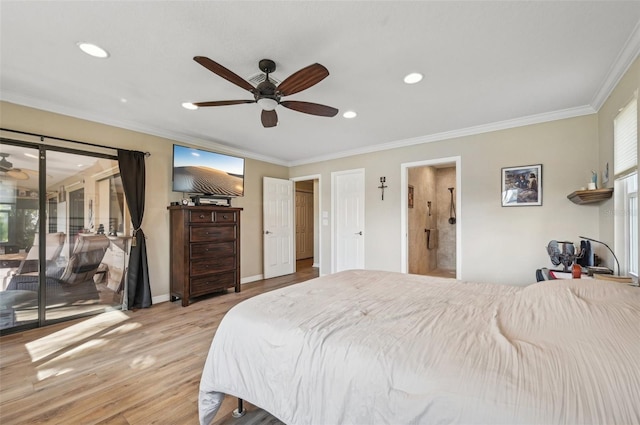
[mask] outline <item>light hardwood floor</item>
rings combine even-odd
[[[117,311],[6,336],[0,337],[0,424],[102,424],[107,425],[198,424],[197,399],[200,376],[212,338],[223,316],[232,306],[255,295],[317,277],[317,269],[310,267],[311,261],[301,260],[296,274],[244,284],[240,293],[229,292],[200,299],[184,309],[179,301],[160,303],[149,309],[123,312]],[[229,423],[230,412],[237,406],[235,398],[227,397],[214,423],[221,425]]]

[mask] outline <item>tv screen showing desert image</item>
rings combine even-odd
[[[179,192],[194,193],[230,197],[243,196],[244,164],[245,159],[217,153],[174,145],[173,162],[173,190]]]

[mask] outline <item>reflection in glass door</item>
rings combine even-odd
[[[43,150],[43,162],[46,184],[43,189],[39,190],[37,171],[29,172],[29,179],[17,180],[5,172],[2,176],[2,190],[0,202],[0,246],[4,249],[3,272],[4,281],[0,295],[2,303],[0,330],[24,325],[43,324],[120,307],[123,294],[129,243],[130,221],[126,205],[122,202],[123,196],[113,196],[114,187],[110,182],[119,177],[119,168],[114,158],[73,151]],[[30,158],[34,162],[20,161],[20,168],[38,170],[38,150],[2,142],[2,151],[9,157]],[[123,224],[115,228],[110,225],[115,222]],[[15,250],[15,260],[10,263],[11,257]],[[115,186],[115,190],[123,191],[121,186]],[[44,222],[40,224],[39,216],[44,217]]]
[[[38,183],[39,169],[38,149],[9,146],[3,143],[0,147],[0,277],[1,281],[0,304],[0,330],[13,327],[19,324],[37,323],[39,319],[37,281],[39,268],[38,227],[39,210]],[[15,281],[21,275],[30,275],[36,277],[36,285],[18,290]]]

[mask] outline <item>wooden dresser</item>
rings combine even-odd
[[[235,292],[240,292],[240,216],[241,208],[210,206],[169,206],[171,238],[170,242],[171,262],[170,266],[171,282],[171,301],[181,298],[183,306],[188,306],[191,298],[234,287]]]

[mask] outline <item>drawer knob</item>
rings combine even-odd
[[[204,219],[205,217],[205,215],[201,214],[199,216],[200,219]]]
[[[223,219],[227,219],[227,215],[223,215]]]

